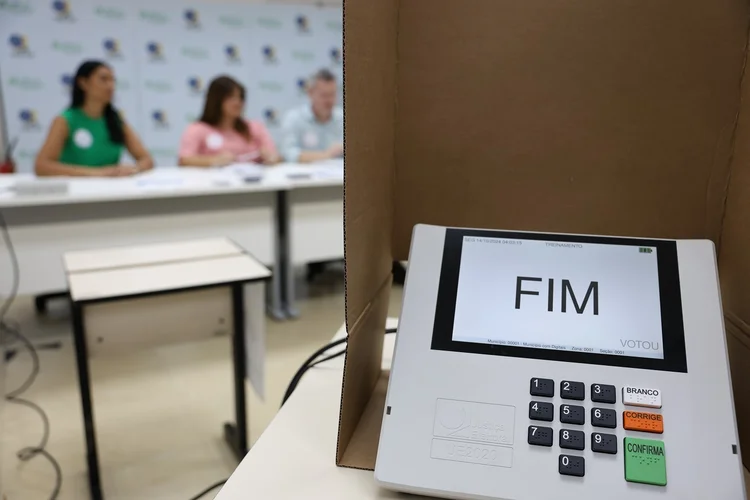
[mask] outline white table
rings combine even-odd
[[[103,500],[88,359],[107,350],[117,352],[123,347],[160,345],[168,341],[183,341],[190,331],[211,335],[226,324],[232,335],[235,406],[235,421],[224,425],[225,439],[238,458],[242,458],[248,450],[246,411],[245,378],[248,374],[252,380],[262,379],[264,341],[263,282],[271,276],[269,270],[243,249],[226,238],[211,239],[143,246],[80,251],[65,254],[64,261],[72,304],[72,320],[86,440],[90,493],[93,500]]]
[[[270,312],[278,319],[295,315],[293,264],[343,258],[343,165],[341,161],[310,165],[286,164],[260,170],[262,177],[258,182],[243,182],[236,166],[220,169],[191,169],[165,166],[131,178],[106,179],[68,178],[68,193],[47,195],[17,195],[11,190],[14,182],[35,179],[31,174],[0,175],[0,210],[6,219],[18,258],[21,277],[20,293],[38,295],[65,290],[65,279],[60,260],[63,253],[84,248],[145,244],[167,241],[226,236],[251,252],[262,262],[275,268],[271,286]],[[10,276],[10,260],[4,245],[0,245],[0,276]]]
[[[292,395],[276,416],[215,498],[219,500],[245,500],[249,498],[265,498],[277,500],[296,500],[301,498],[335,500],[404,499],[404,496],[378,487],[371,471],[343,468],[335,466],[335,459],[343,366],[343,356],[322,364],[308,371]],[[396,335],[387,335],[384,342],[383,369],[390,369]],[[745,470],[745,479],[750,499],[750,472]],[[334,335],[334,340],[346,336],[345,326]],[[389,318],[387,328],[397,327],[397,319]]]
[[[249,498],[258,498],[280,500],[296,500],[302,498],[335,500],[368,499],[395,499],[403,497],[378,487],[375,483],[372,472],[336,467],[335,462],[341,387],[343,372],[343,355],[309,370],[303,378],[295,391],[267,428],[220,492],[215,500],[245,500]],[[384,370],[389,368],[396,335],[387,335],[385,339],[383,365]],[[343,325],[333,339],[341,338],[347,334]],[[395,328],[397,323],[396,319],[388,319],[387,328]]]

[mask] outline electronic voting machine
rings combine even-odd
[[[386,401],[375,471],[376,480],[387,489],[451,498],[484,498],[516,500],[649,500],[745,500],[745,492],[727,354],[714,245],[706,240],[659,240],[460,229],[418,225],[413,234],[403,304]]]

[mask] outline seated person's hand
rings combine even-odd
[[[236,159],[235,155],[226,151],[215,156],[213,164],[214,166],[219,167],[226,166],[235,163]]]
[[[262,148],[260,152],[260,159],[262,164],[267,165],[272,165],[278,163],[280,160],[280,156],[274,151],[270,149],[266,148]]]
[[[131,176],[136,174],[140,172],[140,169],[135,165],[120,165],[115,168],[115,172],[114,176],[118,177],[122,177]]]
[[[327,150],[328,156],[331,158],[339,158],[343,156],[343,145],[339,143],[337,143],[330,146]]]

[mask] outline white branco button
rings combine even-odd
[[[662,402],[661,391],[657,389],[631,386],[624,386],[622,389],[622,398],[625,405],[653,408],[662,408]]]

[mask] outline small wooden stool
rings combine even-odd
[[[262,370],[262,366],[246,366],[246,333],[251,333],[251,349],[262,357],[265,315],[264,302],[264,281],[270,278],[271,272],[254,258],[228,239],[221,238],[174,243],[85,251],[69,252],[64,255],[64,263],[72,302],[72,320],[84,421],[91,499],[103,500],[101,486],[88,357],[108,352],[119,352],[179,341],[209,338],[230,328],[232,334],[236,422],[224,425],[225,439],[240,460],[248,451],[245,382],[246,370]],[[246,332],[246,303],[248,308],[248,332]]]

